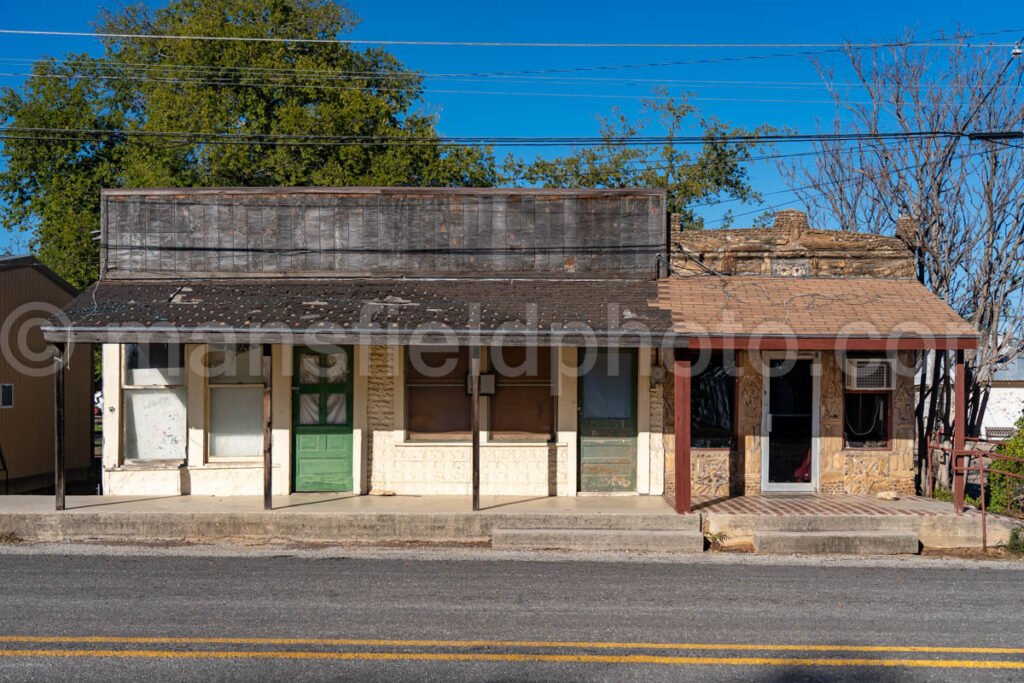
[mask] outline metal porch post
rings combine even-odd
[[[55,419],[54,423],[55,439],[55,505],[57,512],[65,509],[66,478],[65,447],[65,382],[66,348],[64,343],[55,343],[54,360],[55,364],[54,383]]]
[[[472,448],[472,511],[479,511],[480,507],[480,434],[479,427],[480,405],[480,345],[472,345],[470,349],[471,416]]]
[[[272,345],[263,343],[262,350],[263,402],[263,510],[272,510],[272,404],[271,395],[272,373]]]
[[[675,487],[675,509],[677,513],[688,513],[692,511],[691,474],[691,354],[689,350],[680,349],[675,351],[674,368],[674,433],[675,455],[674,475]]]
[[[964,504],[966,481],[966,471],[959,468],[966,465],[958,455],[965,449],[966,435],[966,374],[964,350],[956,350],[954,397],[953,457],[954,473],[954,503],[956,512],[961,514],[964,510]]]

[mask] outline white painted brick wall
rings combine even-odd
[[[405,443],[402,425],[401,402],[395,394],[402,386],[402,378],[396,377],[400,356],[393,347],[372,346],[369,353],[370,376],[367,386],[370,476],[370,490],[386,490],[402,495],[471,495],[471,448],[470,443],[460,444]],[[567,445],[561,444],[553,447],[546,444],[484,444],[481,448],[481,495],[544,496],[567,491]]]

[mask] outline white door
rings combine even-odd
[[[763,382],[762,433],[762,491],[767,492],[815,492],[818,488],[818,455],[820,364],[817,356],[801,356],[795,357],[767,356],[765,360],[766,368]]]

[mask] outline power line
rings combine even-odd
[[[762,196],[769,196],[778,194],[793,193],[808,190],[821,193],[830,188],[838,188],[865,183],[872,179],[867,176],[863,176],[852,180],[830,181],[770,192]],[[760,208],[712,220],[710,223],[721,223],[739,217],[763,213],[767,211],[773,211],[779,208],[802,201],[801,197],[795,197],[794,199]],[[946,159],[936,159],[929,162],[912,164],[886,172],[890,175],[921,167],[943,163]],[[966,152],[953,156],[952,160],[963,161],[987,153],[988,149],[970,153]],[[716,205],[718,203],[708,203],[706,204],[695,204],[688,208]],[[732,200],[726,200],[719,203],[725,203]]]
[[[206,65],[187,65],[168,63],[110,63],[100,59],[76,60],[48,60],[48,62],[72,69],[80,62],[100,69],[117,72],[113,74],[61,73],[2,72],[0,76],[23,78],[56,78],[71,79],[85,77],[109,79],[257,87],[329,87],[316,84],[294,84],[296,78],[327,82],[394,80],[402,81],[431,80],[455,80],[463,82],[489,82],[493,80],[502,80],[510,83],[540,81],[561,85],[580,83],[621,83],[627,86],[643,84],[656,85],[684,85],[700,87],[714,87],[797,90],[841,87],[864,88],[864,83],[853,81],[764,81],[721,79],[688,79],[620,77],[572,77],[548,76],[537,74],[509,75],[497,72],[404,72],[340,71]],[[285,80],[260,83],[245,83],[231,79],[252,74],[280,78]],[[918,89],[950,89],[958,86],[943,83],[921,82],[911,86]],[[0,58],[0,63],[21,64],[35,64],[37,59]],[[196,71],[199,78],[170,77],[177,71],[191,76]],[[999,85],[998,89],[1020,89],[1019,85]],[[150,76],[153,71],[167,74],[166,79]],[[882,87],[908,87],[885,83]],[[202,79],[209,75],[213,79]]]
[[[369,144],[377,143],[423,145],[496,146],[594,146],[703,145],[713,143],[729,144],[734,143],[759,144],[901,140],[932,138],[961,137],[962,133],[937,130],[933,131],[904,131],[871,133],[757,134],[706,136],[640,136],[609,139],[598,136],[563,137],[545,136],[493,137],[489,136],[457,137],[438,136],[429,138],[398,135],[332,135],[253,133],[209,133],[198,131],[164,131],[88,128],[61,128],[8,126],[0,128],[0,134],[75,134],[92,138],[129,137],[152,138],[168,138],[198,142],[236,142],[244,144],[275,143],[282,144],[305,143],[330,145]]]
[[[229,80],[215,80],[121,76],[96,75],[97,79],[115,81],[153,82],[186,85],[206,85],[239,88],[273,88],[364,92],[369,93],[406,92],[406,89],[383,86],[348,86],[279,82],[252,83]],[[468,90],[418,87],[416,91],[424,93],[468,95],[581,98],[588,99],[617,99],[662,100],[671,99],[673,96],[652,94],[644,95],[624,94],[476,90]],[[785,98],[742,98],[689,96],[686,101],[710,101],[797,104],[834,104],[834,100],[812,100]],[[0,77],[23,77],[71,80],[82,77],[69,74],[37,74],[0,72]],[[853,104],[868,104],[869,102],[847,101]]]
[[[600,43],[488,41],[435,41],[379,39],[314,38],[263,36],[227,36],[61,31],[53,31],[18,29],[0,29],[0,35],[11,35],[131,40],[186,40],[220,42],[281,43],[294,44],[365,45],[444,47],[503,47],[526,48],[594,48],[669,49],[862,49],[893,47],[936,47],[949,48],[952,44],[947,41],[898,41],[855,43],[671,43]],[[984,45],[962,43],[957,46],[975,49],[1003,49],[1014,45],[992,43]]]

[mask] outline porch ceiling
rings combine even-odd
[[[944,302],[915,280],[890,278],[819,278],[752,276],[723,276],[708,274],[659,280],[657,306],[671,313],[674,333],[686,338],[691,347],[750,348],[769,350],[798,349],[880,349],[903,350],[931,348],[976,348],[977,332]]]
[[[515,344],[528,337],[541,345],[619,344],[633,346],[661,345],[671,329],[671,315],[653,305],[658,293],[656,281],[576,278],[352,278],[317,279],[255,278],[226,280],[104,280],[88,289],[43,328],[46,340],[110,343],[168,341],[324,344],[335,343],[441,344],[446,343],[486,343],[499,336]]]

